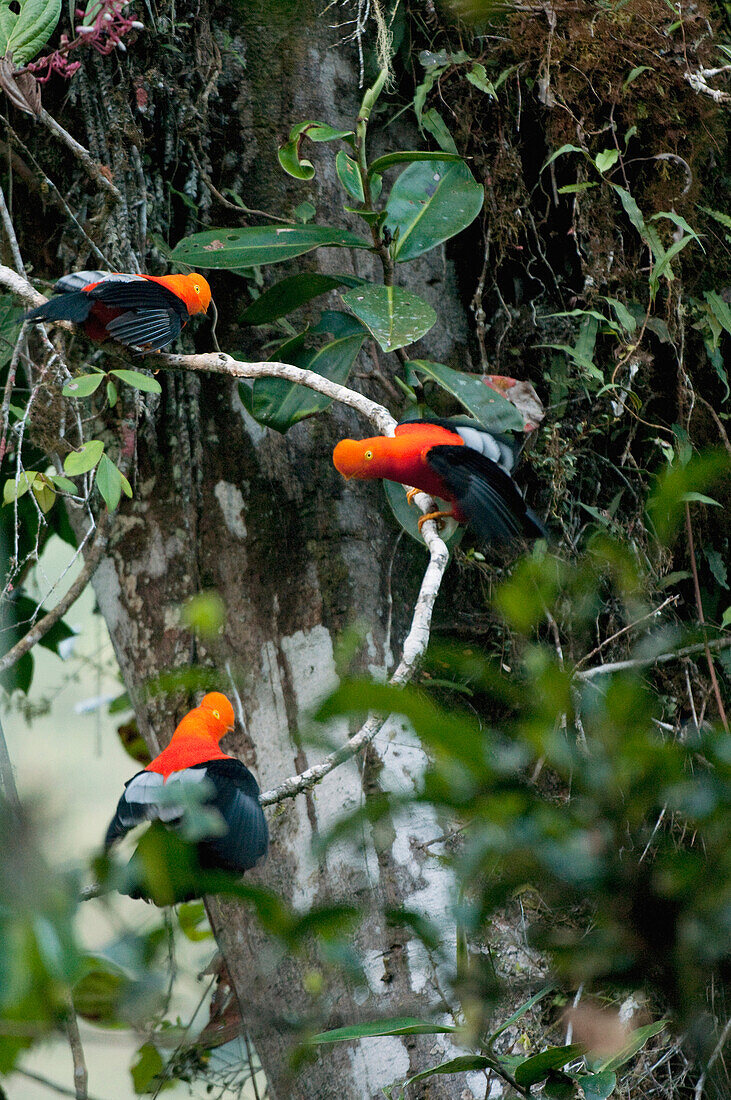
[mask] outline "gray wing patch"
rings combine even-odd
[[[112,338],[126,344],[158,350],[173,340],[181,330],[181,319],[173,310],[161,309],[140,309],[126,312],[108,322],[105,328]]]
[[[506,440],[487,431],[462,425],[455,425],[454,429],[463,440],[466,446],[494,462],[505,472],[510,474],[515,464],[515,454],[513,449]]]
[[[54,287],[55,292],[66,293],[78,291],[91,284],[102,282],[112,279],[119,281],[138,281],[142,276],[121,274],[105,271],[86,270],[66,274],[58,280]]]

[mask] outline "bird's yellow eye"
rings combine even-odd
[[[220,718],[220,714],[218,710],[215,710],[212,712],[214,717],[218,719]]]
[[[367,461],[368,460],[372,459],[373,455],[373,454],[372,450],[368,450],[364,453],[364,457]]]
[[[194,285],[194,290],[196,293],[200,293],[200,286],[198,285]]]

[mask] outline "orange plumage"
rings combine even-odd
[[[211,302],[211,292],[207,280],[197,273],[156,276],[93,271],[81,271],[62,277],[55,285],[53,298],[26,314],[25,320],[42,321],[66,320],[82,325],[88,337],[97,342],[113,339],[129,346],[158,351],[176,338],[191,316],[206,312]]]
[[[172,772],[215,759],[232,759],[221,751],[219,742],[223,736],[234,728],[235,718],[231,703],[223,694],[214,692],[206,695],[198,707],[188,712],[176,728],[169,744],[144,770],[161,773],[166,779]]]

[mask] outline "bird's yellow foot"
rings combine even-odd
[[[453,513],[450,511],[435,511],[421,516],[418,520],[418,526],[419,532],[421,532],[422,526],[427,520],[438,520],[442,518],[453,518]]]
[[[413,503],[414,497],[423,490],[416,488],[412,488],[407,491],[406,496],[407,502],[410,506]]]

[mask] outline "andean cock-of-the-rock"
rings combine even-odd
[[[177,804],[168,793],[189,784],[207,783],[209,788],[202,801],[203,808],[216,810],[226,829],[219,834],[199,839],[196,844],[198,864],[202,870],[224,870],[240,874],[254,867],[266,854],[268,846],[268,826],[258,799],[259,787],[252,773],[241,761],[222,752],[219,743],[222,737],[234,728],[235,719],[232,705],[225,695],[215,692],[206,695],[198,706],[185,715],[175,730],[168,746],[142,770],[128,781],[106,834],[105,849],[109,848],[135,827],[146,822],[160,822],[174,831],[182,825],[185,813],[184,798]]]
[[[29,311],[24,319],[38,322],[63,320],[82,325],[87,336],[98,343],[112,339],[129,346],[158,351],[176,338],[191,316],[206,312],[211,302],[210,286],[204,277],[197,273],[156,276],[96,271],[82,271],[65,275],[55,284],[53,297],[47,302]]]
[[[486,544],[499,544],[521,539],[546,538],[546,532],[541,522],[527,506],[511,475],[515,460],[514,450],[506,439],[488,431],[476,421],[436,419],[404,422],[397,426],[393,437],[373,437],[362,440],[345,439],[339,442],[333,452],[333,464],[345,478],[367,479],[384,478],[421,490],[450,504],[452,508],[420,517],[419,530],[426,520],[446,516],[470,525]]]

